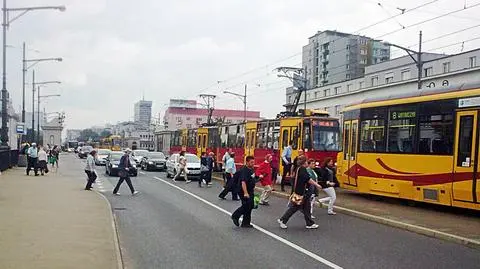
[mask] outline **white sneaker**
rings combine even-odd
[[[311,215],[311,219],[315,219],[315,216]]]
[[[119,196],[120,196],[120,193],[116,192],[118,193],[114,193],[114,195]]]
[[[277,219],[277,222],[280,224],[280,228],[285,229],[287,229],[287,225],[284,223],[279,219]]]
[[[186,180],[186,184],[191,183],[191,180]]]
[[[137,195],[141,193],[138,191],[134,191],[132,194],[132,196],[136,196]]]
[[[330,211],[329,210],[328,215],[336,215],[336,212],[332,211]]]
[[[317,224],[313,224],[309,226],[306,226],[307,229],[316,229],[320,226]]]

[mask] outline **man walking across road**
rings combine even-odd
[[[97,177],[97,175],[95,169],[95,163],[96,153],[98,153],[94,150],[92,150],[87,157],[86,162],[85,173],[87,174],[88,180],[86,185],[85,190],[91,190],[93,184]]]
[[[223,191],[219,194],[219,198],[223,200],[224,200],[226,196],[230,191],[232,194],[232,200],[240,200],[238,199],[237,188],[238,182],[236,182],[235,177],[236,172],[235,159],[234,161],[235,154],[232,152],[229,159],[227,161],[225,168],[225,174],[226,182]]]
[[[33,169],[36,177],[37,176],[38,176],[38,169],[37,165],[38,157],[38,150],[36,144],[37,143],[32,143],[32,145],[28,150],[27,157],[28,155],[28,162],[26,172],[27,175],[29,175],[31,169]]]
[[[120,195],[118,191],[121,185],[124,181],[126,181],[129,188],[133,196],[139,194],[139,192],[135,190],[132,184],[129,174],[129,169],[133,167],[131,163],[131,159],[130,155],[131,151],[130,149],[125,149],[125,154],[121,157],[119,165],[119,172],[120,178],[116,186],[113,191],[114,196],[115,195]]]
[[[254,166],[255,162],[253,156],[246,156],[246,164],[240,171],[240,177],[239,179],[241,183],[240,195],[242,204],[232,215],[232,221],[236,226],[240,226],[239,219],[243,214],[243,219],[240,227],[247,228],[254,228],[251,224],[251,213],[253,209],[254,205],[254,199],[255,179]]]

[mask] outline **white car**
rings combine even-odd
[[[149,151],[147,150],[133,150],[132,155],[132,156],[135,161],[137,165],[139,165],[142,159],[149,154]]]
[[[192,179],[195,178],[199,179],[201,174],[201,169],[200,171],[201,163],[200,158],[193,154],[186,153],[185,156],[187,163],[188,179]],[[179,159],[180,155],[178,153],[176,154],[172,154],[168,159],[166,163],[166,169],[167,177],[170,178],[176,175],[177,172],[179,167]],[[184,179],[183,174],[181,176],[180,174],[180,179]]]
[[[105,166],[106,164],[106,160],[108,156],[111,152],[111,150],[107,149],[98,149],[97,154],[97,158],[95,160],[95,165],[100,166]]]

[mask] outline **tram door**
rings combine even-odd
[[[246,129],[245,156],[254,156],[256,143],[257,123],[255,122],[250,122],[246,123]]]
[[[478,133],[479,129],[478,114],[478,110],[466,111],[457,112],[456,117],[456,124],[454,170],[454,178],[452,186],[453,202],[480,203],[480,178],[477,173],[480,171],[479,156],[479,148]]]
[[[353,120],[351,121],[346,121],[344,122],[343,157],[343,163],[347,165],[343,165],[343,174],[349,170],[351,170],[350,173],[345,173],[349,175],[343,177],[343,183],[348,185],[357,186],[357,180],[355,170],[351,168],[357,164],[357,152],[358,130],[358,120]]]
[[[197,156],[200,157],[201,157],[202,152],[206,152],[207,148],[208,130],[207,128],[199,128],[197,134],[197,146],[196,144],[197,150]]]

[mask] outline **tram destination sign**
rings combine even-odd
[[[467,98],[459,99],[458,102],[458,107],[460,108],[471,107],[480,106],[480,97],[469,97],[471,98]]]
[[[416,112],[414,111],[391,111],[390,114],[390,118],[391,120],[408,119],[415,118],[416,116]]]

